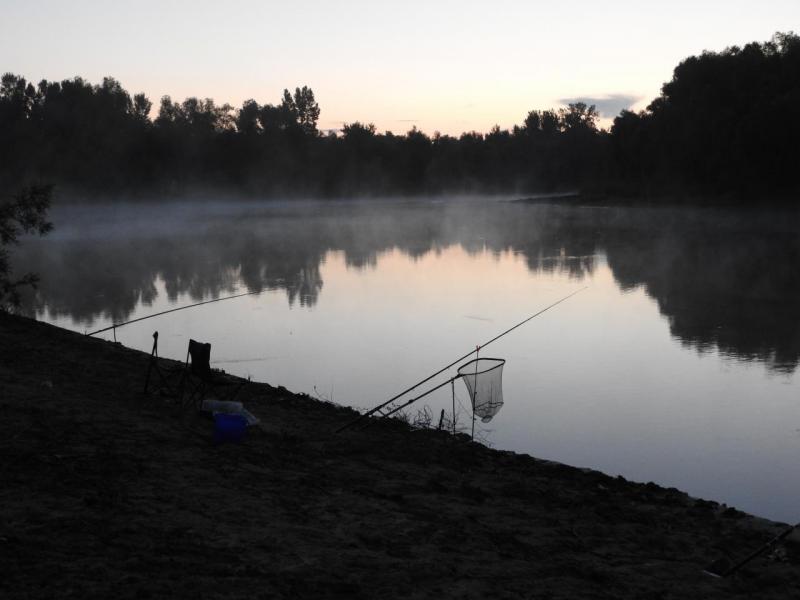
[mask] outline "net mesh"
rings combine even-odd
[[[503,405],[502,388],[502,370],[506,360],[495,358],[478,358],[464,364],[458,369],[458,373],[463,379],[469,393],[475,415],[481,418],[482,422],[489,422],[497,413]]]

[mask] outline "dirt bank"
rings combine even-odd
[[[415,431],[400,423],[383,422],[364,431],[333,435],[334,429],[354,416],[354,412],[264,384],[247,385],[240,397],[263,422],[241,445],[213,446],[210,419],[141,391],[148,355],[29,320],[0,314],[0,595],[4,598],[613,598],[790,598],[800,594],[800,545],[791,539],[774,554],[759,558],[727,581],[705,576],[700,570],[716,557],[744,555],[780,531],[780,527],[713,503],[692,499],[684,493],[487,448],[432,431]]]

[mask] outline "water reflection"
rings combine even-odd
[[[717,211],[692,214],[691,210],[668,214],[658,228],[627,228],[608,239],[605,245],[609,265],[622,290],[643,285],[649,295],[657,301],[661,313],[668,318],[672,335],[701,351],[714,350],[742,359],[764,361],[771,369],[792,372],[800,359],[800,326],[794,313],[800,301],[800,230],[795,217],[788,215],[789,219],[759,217],[753,214]]]
[[[794,312],[800,303],[800,230],[796,215],[769,215],[723,211],[562,207],[500,202],[455,201],[451,202],[421,202],[226,204],[63,208],[55,212],[56,233],[42,240],[27,240],[15,255],[16,269],[37,271],[43,280],[39,291],[26,299],[25,311],[50,318],[70,317],[76,325],[90,327],[100,321],[125,321],[139,305],[151,305],[158,295],[159,281],[171,302],[184,294],[197,301],[235,292],[243,287],[252,291],[284,290],[290,304],[313,306],[324,291],[320,268],[330,251],[341,251],[349,269],[374,269],[379,256],[395,248],[417,259],[458,244],[470,254],[511,252],[524,258],[529,270],[536,273],[563,273],[578,281],[595,271],[597,256],[604,253],[618,285],[623,291],[642,286],[668,320],[672,335],[698,350],[715,349],[738,358],[763,361],[771,370],[794,371],[800,359],[800,326]]]

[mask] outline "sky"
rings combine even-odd
[[[494,124],[506,129],[522,122],[528,111],[562,106],[577,99],[597,104],[605,126],[622,108],[642,109],[655,97],[680,60],[692,54],[768,39],[777,31],[800,31],[800,0],[675,0],[657,3],[628,0],[541,2],[534,0],[453,1],[449,0],[401,1],[360,0],[285,2],[241,0],[141,0],[123,3],[106,0],[0,0],[0,71],[17,73],[31,80],[60,80],[78,75],[98,84],[104,76],[115,76],[130,93],[145,92],[156,105],[163,94],[181,100],[188,96],[208,97],[237,106],[250,97],[262,103],[278,103],[283,89],[310,85],[321,108],[320,129],[335,129],[354,121],[375,124],[379,131],[402,133],[415,126],[428,133],[487,132]]]

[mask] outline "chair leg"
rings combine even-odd
[[[183,404],[184,398],[184,387],[188,376],[189,370],[189,353],[187,350],[187,354],[182,375],[179,384],[177,397],[179,403]]]
[[[151,372],[154,364],[157,359],[157,350],[158,332],[156,331],[153,335],[154,339],[147,371],[144,387],[143,393],[147,394]]]
[[[192,386],[191,390],[182,402],[182,406],[186,407],[191,406],[198,408],[209,389],[209,387],[204,381],[199,381],[196,385]]]

